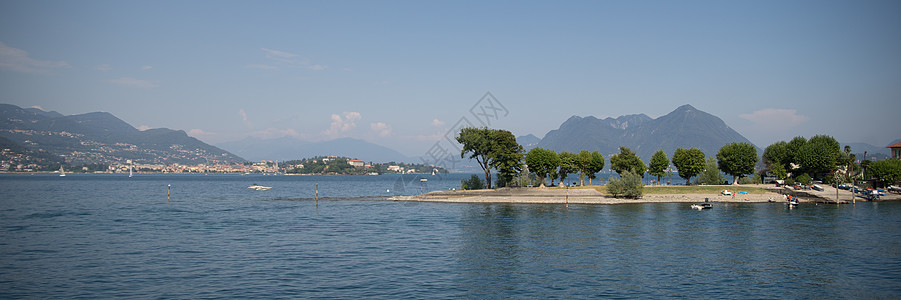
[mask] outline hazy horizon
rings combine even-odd
[[[878,147],[900,138],[901,84],[901,1],[683,2],[417,2],[413,1],[281,2],[156,1],[152,2],[48,1],[0,2],[0,102],[26,107],[36,106],[67,115],[107,111],[140,129],[165,127],[184,131],[211,145],[250,137],[267,138],[291,137],[312,142],[351,137],[388,147],[410,156],[421,156],[463,117],[473,119],[471,110],[488,91],[505,110],[489,126],[509,130],[518,136],[533,134],[541,138],[573,115],[601,118],[643,113],[655,119],[686,103],[715,116],[760,147],[797,136],[830,135],[843,143],[864,142]]]

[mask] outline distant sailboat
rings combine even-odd
[[[60,165],[60,169],[59,171],[60,175],[58,176],[63,177],[67,176],[66,175],[65,172],[62,165],[61,167]]]
[[[130,179],[133,175],[132,173],[133,167],[130,166],[129,171],[129,177]]]

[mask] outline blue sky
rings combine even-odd
[[[573,115],[603,117],[642,113],[657,118],[686,103],[717,116],[760,147],[796,136],[831,135],[844,142],[867,142],[881,147],[901,136],[901,2],[895,1],[586,1],[544,2],[424,1],[0,1],[0,102],[27,107],[36,106],[66,114],[108,111],[139,128],[164,127],[183,130],[210,144],[252,137],[271,138],[286,136],[315,141],[351,136],[391,147],[411,156],[422,155],[489,90],[510,112],[491,125],[522,135],[532,133],[540,137]]]

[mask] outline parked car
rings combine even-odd
[[[812,187],[811,188],[817,191],[821,191],[825,190],[820,186],[818,185],[812,185]]]

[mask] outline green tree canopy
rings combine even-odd
[[[890,185],[898,182],[901,178],[901,159],[887,159],[870,163],[868,170],[868,177],[879,180],[884,185]]]
[[[680,177],[686,180],[686,184],[690,184],[690,178],[697,175],[705,169],[705,156],[703,152],[697,148],[685,149],[679,146],[673,154],[672,164],[678,169]]]
[[[782,164],[775,164],[770,167],[770,171],[773,176],[775,176],[780,179],[785,179],[787,176],[787,172]]]
[[[756,147],[748,143],[744,142],[742,143],[732,143],[722,146],[716,156],[719,170],[734,177],[734,184],[738,184],[741,177],[747,174],[753,174],[755,166],[758,160]]]
[[[802,136],[798,136],[789,141],[786,146],[786,150],[788,154],[787,161],[785,166],[787,171],[791,172],[794,170],[790,164],[792,163],[799,164],[799,156],[801,148],[807,143],[807,139]]]
[[[560,166],[561,160],[555,151],[538,147],[532,149],[526,154],[525,159],[530,171],[535,173],[538,177],[541,185],[545,185],[545,178],[547,178],[549,174],[556,173],[558,166]]]
[[[491,188],[491,168],[497,168],[499,173],[509,177],[508,183],[512,178],[513,174],[521,170],[523,154],[523,149],[516,141],[512,133],[506,130],[468,127],[462,129],[455,139],[464,146],[461,152],[461,158],[470,153],[469,159],[475,158],[480,167],[483,169],[487,188]]]
[[[563,183],[569,173],[573,173],[578,171],[578,168],[576,164],[576,156],[574,153],[563,151],[558,154],[560,161],[560,165],[557,173],[561,183]]]
[[[621,146],[620,149],[620,153],[612,155],[610,159],[611,161],[611,168],[622,176],[622,172],[627,170],[639,176],[643,175],[646,170],[644,163],[631,149]]]
[[[767,168],[772,171],[775,167],[777,165],[781,166],[782,171],[790,170],[790,163],[792,162],[793,156],[789,151],[789,143],[783,141],[779,141],[766,147],[762,156],[762,159]]]
[[[591,180],[595,178],[595,173],[600,172],[603,168],[605,164],[603,155],[596,151],[581,150],[576,156],[576,164],[577,168],[580,173],[580,185],[584,185],[584,177],[589,177],[589,185],[592,184]]]
[[[648,173],[652,175],[657,177],[657,182],[659,186],[661,176],[665,176],[667,167],[669,167],[670,162],[665,152],[661,149],[654,153],[649,164]]]
[[[820,175],[831,172],[836,168],[840,154],[840,145],[833,137],[824,135],[816,135],[809,140],[799,149],[797,157],[797,162],[801,167],[803,171],[814,176],[816,179]]]
[[[492,130],[491,136],[494,143],[494,154],[492,166],[498,170],[498,174],[503,177],[505,183],[512,182],[514,176],[518,173],[522,171],[522,163],[525,151],[522,146],[518,144],[515,137],[510,131],[504,130]]]

